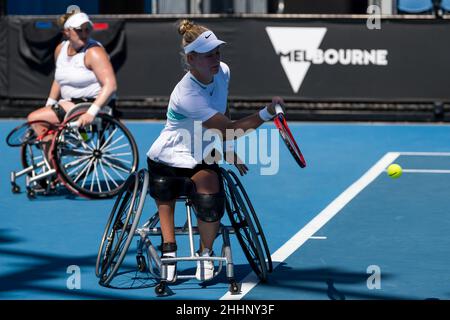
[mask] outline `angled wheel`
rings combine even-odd
[[[95,271],[98,278],[103,275],[114,250],[116,246],[120,241],[123,234],[122,231],[132,207],[132,203],[134,202],[137,185],[136,182],[136,173],[129,176],[120,192],[119,192],[108,220],[102,238],[98,252]]]
[[[88,110],[92,103],[88,102],[83,102],[77,104],[67,112],[64,118],[64,120],[66,120],[72,117],[73,115],[78,114],[82,114],[86,112]]]
[[[30,177],[35,176],[43,174],[48,171],[51,170],[50,165],[45,159],[44,152],[42,149],[42,145],[39,143],[33,142],[35,143],[30,143],[24,144],[20,147],[21,157],[21,161],[23,169],[33,167],[33,170],[26,174]],[[51,182],[56,178],[56,174],[48,177],[41,179],[35,182],[42,188],[46,189]]]
[[[138,151],[136,143],[130,132],[121,122],[105,114],[99,114],[91,124],[79,129],[66,125],[59,131],[52,144],[53,164],[61,178],[62,182],[72,191],[77,194],[89,198],[109,198],[118,194],[129,174],[135,172],[138,166]],[[67,119],[65,123],[75,122],[81,114],[76,114]]]
[[[226,210],[232,226],[234,229],[239,243],[251,267],[261,281],[267,280],[267,273],[272,270],[272,264],[266,241],[260,225],[250,201],[243,188],[237,176],[233,174],[231,170],[227,171],[221,168],[224,183],[224,187],[226,195]]]
[[[255,230],[260,243],[263,250],[264,257],[267,264],[267,270],[270,274],[273,270],[273,265],[269,248],[267,242],[266,238],[255,210],[252,204],[248,195],[238,177],[233,171],[229,170],[228,172],[235,181],[235,185],[242,198],[244,202],[247,207],[247,211],[249,214],[248,218],[251,220]]]
[[[100,280],[100,284],[107,286],[112,280],[119,269],[125,257],[136,230],[142,212],[148,188],[149,179],[147,170],[142,170],[134,174],[127,180],[123,190],[117,199],[106,227],[101,243],[98,254],[96,266],[96,273]]]

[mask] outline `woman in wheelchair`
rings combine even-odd
[[[196,255],[207,257],[213,255],[212,249],[224,211],[224,191],[218,164],[212,163],[205,158],[199,159],[195,151],[196,145],[201,144],[201,155],[205,154],[207,146],[196,133],[195,126],[200,125],[201,130],[210,129],[218,130],[224,138],[229,130],[244,130],[255,129],[275,116],[275,104],[283,104],[281,97],[273,97],[271,104],[256,113],[236,121],[230,120],[227,104],[230,68],[220,60],[220,48],[225,42],[218,39],[212,31],[201,25],[195,24],[188,20],[182,20],[177,28],[182,37],[182,44],[187,72],[171,93],[167,114],[167,121],[165,127],[147,153],[149,171],[152,177],[150,184],[150,194],[155,198],[159,214],[163,240],[161,252],[163,257],[175,257],[177,248],[174,230],[174,214],[176,199],[184,187],[175,184],[176,178],[188,178],[194,183],[192,200],[196,215],[200,236],[200,247]],[[214,276],[214,265],[212,261],[204,260],[197,262],[196,279],[207,280]],[[225,151],[227,161],[231,160],[243,176],[248,169],[231,149],[227,147]],[[176,281],[176,264],[168,267],[167,282]],[[214,149],[210,155],[215,156]]]
[[[107,104],[111,105],[117,88],[115,75],[107,53],[100,43],[90,38],[93,24],[85,13],[76,10],[65,14],[59,18],[58,23],[63,29],[66,40],[59,44],[55,50],[56,71],[54,80],[45,106],[34,111],[28,115],[28,121],[43,120],[56,124],[63,122],[66,113],[78,103],[83,102],[93,102],[87,111],[78,120],[78,125],[83,126],[92,122],[101,108]],[[45,139],[44,147],[47,155],[52,136],[48,135]],[[45,129],[35,125],[34,129],[37,133]]]

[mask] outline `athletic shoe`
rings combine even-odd
[[[197,280],[202,281],[209,280],[213,278],[214,276],[214,261],[203,260],[201,261],[197,261],[197,268],[196,273],[195,275]],[[200,255],[196,252],[195,256],[200,257],[211,257],[215,254],[212,251],[207,248],[205,248]]]
[[[177,278],[177,266],[175,262],[173,262],[165,265],[167,265],[167,274],[166,281],[170,283],[172,283],[176,282]],[[163,254],[162,258],[171,258],[176,257],[176,253],[174,252],[169,252]]]

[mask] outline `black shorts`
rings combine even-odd
[[[184,168],[174,167],[159,163],[147,158],[148,168],[151,177],[155,178],[161,177],[165,177],[182,178],[180,177],[190,178],[198,172],[202,170],[210,170],[215,171],[217,175],[219,180],[219,187],[221,191],[223,188],[223,182],[220,170],[219,164],[210,164],[202,163],[197,165],[193,168]],[[175,187],[168,190],[168,194],[164,194],[162,197],[157,194],[150,194],[155,198],[163,201],[167,201],[175,199],[180,196],[181,191],[184,188]],[[150,191],[152,191],[152,178],[150,184]]]
[[[63,107],[57,103],[51,106],[52,111],[56,114],[57,117],[59,122],[62,123],[64,120],[66,113],[66,112]]]

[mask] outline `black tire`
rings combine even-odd
[[[265,256],[264,262],[267,260],[267,270],[270,274],[273,270],[273,265],[270,251],[267,242],[266,238],[254,208],[247,193],[244,188],[237,175],[233,171],[229,170],[228,173],[232,176],[235,181],[235,184],[238,190],[241,194],[243,199],[244,199],[248,209],[249,214],[250,213],[249,217],[252,221],[259,240],[263,249],[263,253]]]
[[[105,273],[112,255],[117,243],[120,242],[122,226],[121,225],[128,217],[132,207],[132,203],[134,200],[135,190],[137,187],[136,178],[136,173],[130,175],[117,197],[107,223],[102,238],[98,252],[95,272],[97,277],[102,277]]]
[[[249,204],[251,202],[243,197],[236,181],[239,181],[236,175],[232,176],[229,172],[222,168],[221,170],[223,178],[225,192],[226,194],[226,209],[229,219],[237,237],[239,243],[252,269],[261,281],[266,281],[267,277],[268,267],[269,267],[265,260],[263,246],[260,235],[261,233],[256,231],[257,229],[251,216],[252,214],[249,209]]]
[[[82,102],[84,103],[79,103],[74,106],[73,108],[68,111],[64,117],[64,120],[66,120],[72,117],[73,115],[78,114],[82,114],[86,112],[88,110],[92,103],[88,102]]]
[[[60,130],[52,145],[53,164],[66,187],[78,195],[93,199],[114,197],[122,188],[128,175],[136,171],[138,167],[138,150],[135,140],[127,128],[119,121],[105,114],[99,114],[91,125],[86,126],[83,131],[66,126]],[[67,119],[66,123],[76,121],[80,114],[76,114]]]
[[[100,284],[107,286],[112,280],[119,269],[126,255],[139,222],[148,189],[149,178],[147,170],[143,169],[136,174],[125,192],[126,196],[122,196],[120,203],[124,203],[124,205],[120,204],[118,206],[117,215],[115,212],[116,205],[114,206],[112,215],[117,217],[109,220],[115,221],[113,225],[118,227],[109,234],[115,235],[116,231],[121,231],[117,241],[114,245],[110,245],[111,249],[103,254],[104,239],[108,240],[114,237],[105,237],[108,233],[109,227],[107,226],[99,251],[97,261],[103,261],[102,265],[99,269]],[[122,210],[127,212],[126,218],[121,223],[120,217],[124,217]],[[128,197],[132,198],[128,203]],[[134,192],[131,194],[131,189]]]

